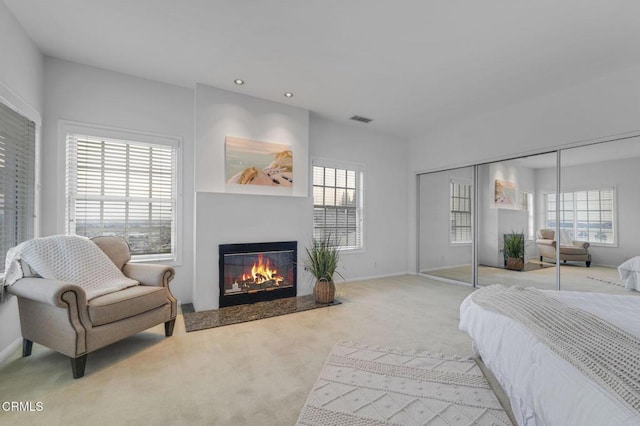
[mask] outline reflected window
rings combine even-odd
[[[560,197],[560,228],[568,240],[573,240],[589,242],[593,244],[610,245],[615,245],[615,207],[614,196],[615,192],[613,187],[599,189],[575,191],[562,193]],[[547,213],[546,226],[553,229],[556,225],[556,194],[546,194]]]
[[[526,192],[521,192],[520,205],[521,210],[528,212],[528,235],[526,236],[528,240],[534,240],[534,217],[533,194]]]
[[[450,180],[450,242],[458,244],[461,243],[472,243],[472,232],[471,195],[472,187],[471,182],[459,180]]]

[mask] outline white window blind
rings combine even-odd
[[[90,237],[105,235],[114,235],[123,237],[128,241],[133,257],[139,259],[176,259],[176,146],[95,137],[73,134],[67,134],[67,233]]]
[[[613,187],[560,193],[560,229],[569,232],[572,239],[605,245],[615,245],[615,191]],[[546,194],[547,209],[546,226],[551,229],[556,227],[556,194]]]
[[[36,127],[34,122],[21,115],[0,102],[0,234],[0,270],[4,271],[6,252],[12,247],[34,236],[35,159],[35,137]]]
[[[472,226],[471,203],[471,198],[472,184],[453,180],[450,183],[450,243],[472,243]]]
[[[329,238],[342,249],[359,249],[363,247],[362,228],[363,219],[362,210],[363,175],[362,171],[340,168],[326,167],[322,165],[313,165],[313,189],[314,209],[313,232],[314,239],[321,240]]]

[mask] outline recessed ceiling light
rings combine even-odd
[[[243,85],[245,84],[244,80],[240,79],[235,79],[234,82],[236,85]]]
[[[289,98],[293,97],[293,93],[289,92],[285,92],[284,95],[285,97]]]

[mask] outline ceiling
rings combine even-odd
[[[640,2],[636,0],[464,0],[107,0],[4,0],[36,45],[47,55],[154,80],[192,88],[197,82],[307,109],[324,117],[345,122],[355,114],[375,119],[371,124],[353,124],[410,138],[486,110],[498,108],[640,63]],[[232,84],[237,77],[246,80],[244,87]],[[295,93],[291,99],[282,95],[287,91]]]

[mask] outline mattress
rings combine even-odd
[[[515,418],[519,425],[640,425],[640,413],[624,404],[542,343],[524,325],[501,314],[482,308],[468,296],[460,306],[460,329],[470,335],[476,352],[495,376],[510,399]],[[600,294],[596,293],[543,291],[545,295],[572,306],[594,314],[635,335],[640,337],[640,297],[633,296]]]

